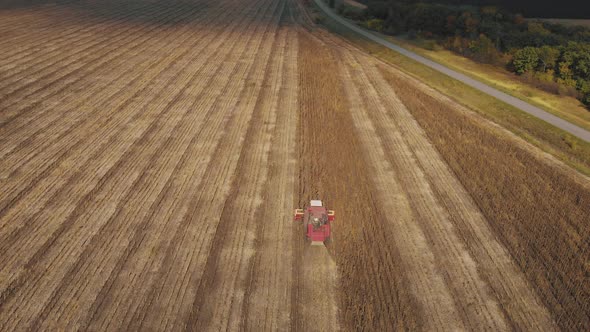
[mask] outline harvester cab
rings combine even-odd
[[[296,209],[294,217],[295,221],[303,221],[306,237],[313,245],[318,244],[323,244],[330,239],[331,233],[331,222],[335,220],[335,215],[334,211],[325,208],[320,200],[311,200],[309,207],[302,209]]]

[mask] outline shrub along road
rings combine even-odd
[[[379,36],[373,33],[361,28],[336,14],[321,0],[314,0],[319,7],[330,17],[348,28],[373,41],[429,67],[434,69],[463,83],[496,98],[527,113],[543,120],[585,141],[590,142],[590,132],[561,118],[541,109],[522,100],[512,96],[466,75],[451,69],[441,64],[426,58],[386,40]]]

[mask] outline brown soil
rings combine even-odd
[[[589,181],[391,67],[381,63],[322,30],[314,28],[301,3],[290,0],[206,0],[159,2],[101,0],[49,5],[29,4],[0,10],[0,268],[0,330],[394,330],[515,329],[519,330],[588,329],[588,230],[587,226]],[[333,241],[326,247],[309,246],[292,218],[292,210],[318,198],[337,213]]]

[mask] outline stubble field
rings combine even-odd
[[[311,24],[302,3],[288,0],[97,1],[10,6],[0,10],[0,330],[239,330],[390,330],[394,329],[547,330],[590,327],[588,302],[588,225],[590,187],[588,180],[408,77]],[[301,228],[292,222],[292,211],[317,197],[337,212],[333,241],[326,248],[306,245]],[[531,179],[525,169],[536,169]]]

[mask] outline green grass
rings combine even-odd
[[[590,130],[590,111],[586,108],[575,98],[567,96],[560,96],[544,91],[519,80],[514,74],[503,68],[500,68],[492,65],[482,64],[439,47],[432,49],[431,44],[435,42],[421,39],[411,40],[397,37],[383,36],[387,39],[432,60],[442,64],[452,69],[472,77],[511,95],[543,109],[580,127]]]
[[[461,104],[509,130],[522,138],[556,157],[586,175],[590,175],[590,144],[567,133],[535,117],[486,94],[466,85],[430,68],[359,35],[326,16],[317,7],[313,10],[323,16],[322,23],[328,30],[341,36],[367,52],[393,65],[408,74],[424,82],[428,85],[453,99]]]

